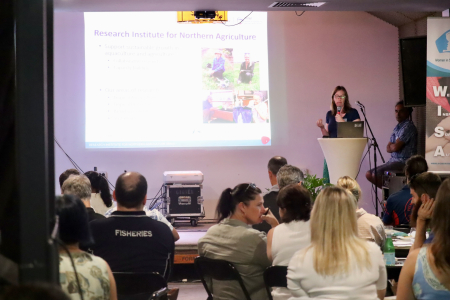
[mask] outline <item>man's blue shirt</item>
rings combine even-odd
[[[400,151],[391,153],[391,157],[389,162],[404,162],[410,157],[417,154],[417,130],[414,124],[411,120],[407,119],[397,125],[394,129],[392,134],[390,138],[390,143],[395,143],[398,139],[404,143],[405,143],[404,147]]]
[[[405,185],[401,190],[393,194],[387,199],[386,206],[386,211],[383,217],[383,223],[386,224],[396,226],[402,224],[409,224],[410,220],[410,216],[412,211],[413,205],[411,201],[413,196],[410,193],[410,189],[408,185]]]

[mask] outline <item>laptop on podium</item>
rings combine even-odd
[[[360,121],[356,122],[337,122],[337,138],[363,138],[364,132],[364,121]]]

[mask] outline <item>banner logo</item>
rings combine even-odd
[[[440,54],[441,53],[450,53],[450,29],[443,34],[436,40],[436,46]]]

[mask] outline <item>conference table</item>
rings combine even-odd
[[[390,233],[393,237],[393,241],[395,250],[396,264],[395,266],[386,266],[387,270],[387,275],[389,280],[393,279],[398,282],[398,279],[405,260],[413,243],[413,239],[412,239],[406,234],[400,231],[395,230],[391,229],[385,229],[386,233]]]

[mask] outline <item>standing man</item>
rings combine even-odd
[[[112,196],[117,202],[117,211],[113,212],[109,218],[93,221],[90,225],[95,244],[92,248],[93,254],[99,256],[107,261],[113,272],[157,272],[167,280],[173,263],[174,249],[174,239],[171,231],[165,224],[148,217],[143,209],[146,202],[147,184],[145,177],[136,172],[128,172],[119,176],[116,183],[116,188]]]
[[[281,167],[287,164],[286,158],[279,156],[273,156],[269,161],[267,166],[268,170],[269,179],[272,186],[268,193],[263,196],[264,202],[264,207],[269,208],[278,221],[280,221],[279,210],[276,201],[278,194],[279,190],[277,178],[277,174]],[[263,222],[259,224],[253,225],[253,228],[267,233],[272,227],[267,222]]]
[[[211,76],[222,80],[223,78],[223,74],[225,71],[225,60],[222,56],[222,54],[221,52],[217,50],[215,53],[215,57],[213,60],[212,68],[211,72]]]
[[[394,129],[389,141],[386,147],[386,151],[392,155],[388,162],[377,167],[377,177],[375,177],[375,169],[368,170],[365,177],[373,184],[380,188],[382,187],[382,175],[387,171],[402,173],[405,166],[406,160],[417,153],[417,130],[411,119],[412,108],[404,106],[403,101],[398,101],[395,107],[395,116],[398,123]]]

